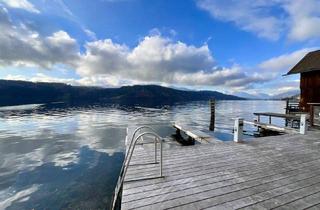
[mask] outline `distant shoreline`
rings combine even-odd
[[[193,91],[181,90],[155,85],[145,85],[125,86],[118,88],[84,87],[86,86],[73,86],[61,83],[36,83],[24,81],[6,80],[0,80],[0,106],[7,106],[33,104],[60,103],[76,104],[107,104],[132,105],[141,105],[149,107],[165,105],[172,105],[179,102],[203,101],[212,99],[221,100],[247,100],[247,99],[231,95],[221,93],[217,91]]]

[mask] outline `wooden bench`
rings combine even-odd
[[[189,126],[183,125],[179,125],[176,123],[174,123],[173,126],[175,128],[180,132],[181,131],[187,135],[189,137],[195,140],[202,142],[204,141],[209,142],[212,138],[212,136]]]

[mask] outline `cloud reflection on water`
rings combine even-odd
[[[128,125],[151,124],[162,137],[169,136],[175,132],[171,127],[171,122],[176,121],[190,124],[200,129],[206,129],[209,125],[210,116],[208,102],[195,102],[187,104],[180,104],[172,107],[151,109],[140,107],[97,106],[72,107],[61,105],[40,106],[34,109],[1,111],[0,130],[0,209],[7,207],[7,209],[41,209],[48,207],[53,209],[68,208],[100,208],[108,203],[122,163],[126,128]],[[216,101],[216,128],[217,134],[226,138],[230,138],[233,122],[232,118],[239,116],[249,120],[253,118],[252,112],[262,111],[283,112],[285,103],[281,101]],[[281,120],[274,123],[283,123]]]

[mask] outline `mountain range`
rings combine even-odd
[[[72,86],[67,84],[59,83],[29,82],[27,81],[0,80],[0,106],[18,105],[25,104],[35,104],[57,102],[63,102],[72,104],[105,103],[127,105],[157,106],[175,104],[173,103],[182,102],[208,100],[213,98],[217,100],[244,100],[244,98],[236,96],[224,94],[216,91],[193,91],[181,90],[155,85],[145,85],[125,86],[118,88],[87,87],[85,86]]]
[[[295,96],[300,95],[300,91],[298,90],[291,90],[286,92],[274,95],[271,95],[263,93],[253,94],[249,94],[245,92],[240,92],[234,95],[236,95],[236,96],[252,100],[281,100],[287,98],[289,98]]]

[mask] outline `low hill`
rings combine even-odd
[[[147,106],[168,105],[178,102],[182,102],[208,100],[214,98],[217,100],[242,100],[243,98],[235,96],[229,95],[214,91],[187,91],[153,85],[144,85],[126,86],[118,88],[84,87],[86,86],[73,86],[61,83],[48,83],[38,82],[36,83],[24,81],[0,80],[0,106],[43,103],[58,102],[64,102],[74,104],[101,103],[113,103],[125,105],[143,105]]]
[[[286,100],[299,101],[300,99],[300,94],[297,94],[295,95],[283,98],[282,99],[282,100]]]

